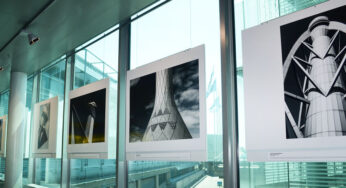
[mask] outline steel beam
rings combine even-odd
[[[219,0],[220,18],[220,28],[221,50],[221,65],[222,87],[222,100],[223,140],[223,151],[224,173],[224,187],[231,188],[235,188],[239,187],[239,169],[238,146],[238,124],[237,101],[237,85],[236,70],[235,33],[234,6],[234,2],[231,0]]]
[[[69,91],[73,89],[74,81],[74,71],[75,53],[76,52],[72,51],[67,54],[67,56],[65,60],[65,73],[64,94],[64,102],[63,119],[62,138],[62,142],[61,170],[61,186],[62,188],[66,188],[70,187],[70,159],[67,158],[67,154],[68,134],[68,127],[69,121],[68,123],[69,105]]]

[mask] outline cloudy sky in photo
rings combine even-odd
[[[178,109],[183,119],[193,138],[198,138],[200,130],[199,125],[199,85],[198,64],[198,60],[195,60],[170,68],[172,72],[173,96]],[[152,73],[130,81],[130,142],[135,142],[141,139],[145,131],[151,116],[153,110],[155,98],[155,90],[156,74]]]
[[[172,67],[173,91],[174,99],[178,109],[183,119],[193,138],[198,138],[199,136],[199,83],[198,64],[198,60],[194,60],[196,61],[189,62],[178,66]]]

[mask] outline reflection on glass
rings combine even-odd
[[[223,187],[223,167],[222,136],[222,110],[221,106],[220,49],[220,33],[219,6],[218,1],[200,0],[176,0],[168,3],[138,19],[131,24],[131,69],[135,68],[190,48],[203,44],[205,45],[206,87],[206,118],[208,154],[208,158],[209,162],[184,162],[162,161],[129,161],[128,166],[128,187],[134,188],[147,187]],[[199,137],[198,130],[189,129],[193,127],[187,125],[192,137]],[[187,120],[189,125],[196,124],[200,124],[192,119]],[[188,99],[194,99],[194,92],[189,92]],[[144,91],[137,90],[137,95],[141,95],[141,98],[145,99],[142,94]],[[182,72],[190,72],[189,67],[184,67]],[[148,108],[143,107],[143,112],[147,112]],[[183,79],[183,83],[188,83],[187,79]],[[151,89],[146,87],[146,92]],[[151,114],[149,111],[148,115],[150,119]],[[152,95],[155,96],[155,90],[154,90]],[[174,96],[175,100],[180,97]],[[184,120],[184,113],[181,113]],[[200,109],[197,104],[196,109]],[[179,86],[183,90],[185,89]]]
[[[71,184],[69,185],[72,187],[100,187],[115,188],[115,178],[116,160],[94,159],[71,159],[70,180]]]
[[[222,162],[189,162],[147,161],[131,161],[128,165],[128,187],[194,187],[201,188],[208,187],[217,187],[219,185],[223,186],[223,166]]]

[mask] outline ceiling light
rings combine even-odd
[[[32,33],[28,33],[28,36],[29,44],[32,45],[38,41],[39,41],[39,40],[38,36],[37,36]]]

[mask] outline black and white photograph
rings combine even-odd
[[[169,68],[165,69],[130,80],[130,129],[129,142],[146,142],[170,140],[189,139],[200,138],[200,119],[199,114],[200,110],[199,97],[199,61],[197,59]]]
[[[39,123],[37,144],[37,149],[48,149],[49,143],[49,138],[50,120],[50,103],[45,103],[47,104],[43,104],[40,106],[39,119]]]
[[[286,139],[303,138],[342,136],[346,134],[346,68],[345,64],[346,32],[346,5],[324,12],[284,25],[280,26],[281,45],[283,68],[284,84],[286,128]]]
[[[61,149],[60,145],[62,137],[61,133],[62,129],[62,114],[59,110],[63,104],[62,100],[59,105],[59,98],[60,97],[56,96],[39,102],[34,105],[33,113],[33,122],[34,126],[32,132],[32,137],[31,141],[33,146],[32,151],[32,157],[43,158],[52,158],[59,157]]]
[[[69,130],[69,144],[77,144],[98,143],[105,142],[105,129],[106,93],[106,89],[102,89],[74,98],[70,99],[70,107]]]

